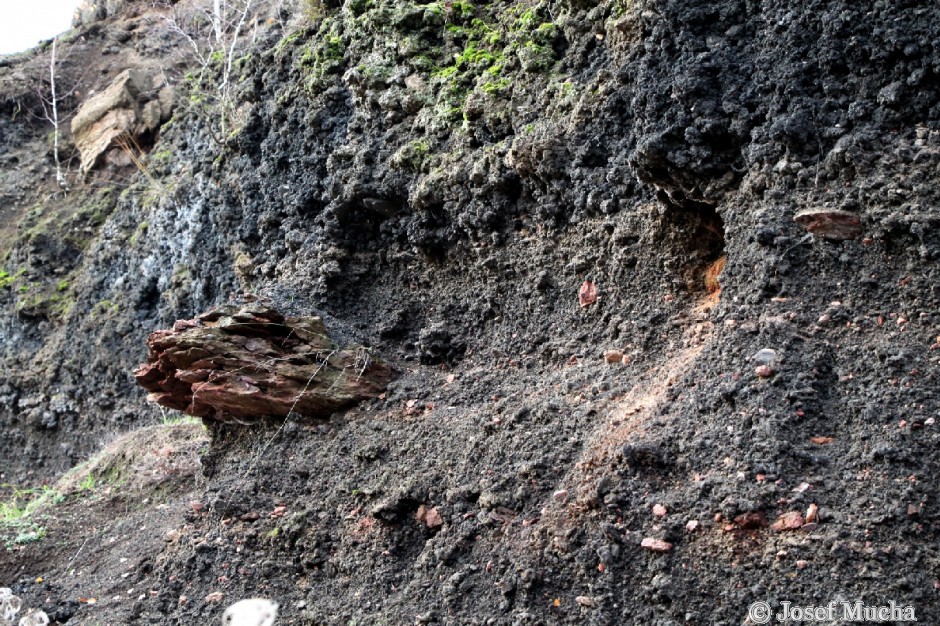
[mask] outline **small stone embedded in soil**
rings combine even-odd
[[[438,528],[443,525],[443,520],[437,508],[433,507],[429,508],[422,504],[418,509],[416,516],[417,521],[423,523],[430,529]]]
[[[568,491],[563,489],[554,492],[552,497],[555,502],[562,503],[566,502],[568,498]]]
[[[664,540],[648,537],[641,540],[641,547],[642,547],[651,551],[663,553],[670,551],[674,545]]]
[[[658,503],[653,505],[652,510],[654,516],[659,517],[665,517],[667,514],[667,510],[665,506]]]
[[[624,355],[623,351],[619,350],[608,350],[604,352],[604,358],[606,363],[611,364],[622,364],[624,361]]]
[[[212,592],[205,596],[205,601],[209,603],[214,603],[221,602],[224,597],[224,593],[219,591],[215,592]]]
[[[585,596],[577,596],[575,600],[578,605],[583,607],[590,608],[594,607],[596,603],[593,597]]]
[[[579,290],[579,303],[581,307],[586,307],[596,302],[598,298],[598,294],[597,289],[594,283],[586,279],[582,284]]]
[[[815,503],[811,503],[808,508],[805,516],[805,520],[807,523],[818,522],[818,507]]]
[[[778,532],[782,531],[795,530],[799,529],[804,526],[805,521],[802,514],[798,511],[791,511],[783,514],[771,525],[771,529]]]
[[[792,220],[802,226],[809,232],[822,238],[836,240],[845,240],[856,239],[861,235],[862,229],[861,221],[858,215],[847,211],[835,209],[809,209],[798,212]]]
[[[774,373],[774,369],[767,365],[760,365],[755,368],[755,373],[758,377],[762,378],[766,378],[771,377]]]
[[[699,528],[700,524],[698,520],[690,520],[686,523],[685,528],[687,532],[695,532]]]

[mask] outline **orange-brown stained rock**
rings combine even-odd
[[[179,410],[191,415],[224,421],[251,422],[265,416],[285,417],[292,411],[307,417],[324,416],[370,397],[378,396],[395,376],[395,370],[360,347],[340,348],[331,341],[321,320],[316,317],[285,317],[273,309],[257,305],[227,306],[175,324],[173,330],[158,330],[148,337],[148,362],[135,371],[137,382],[150,393],[148,399],[168,408]]]

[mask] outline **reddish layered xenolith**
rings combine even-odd
[[[251,422],[266,416],[284,417],[293,412],[306,417],[323,417],[367,398],[378,396],[395,376],[395,370],[362,347],[340,348],[330,339],[320,317],[285,317],[274,309],[257,305],[221,307],[190,320],[177,321],[172,330],[155,331],[148,339],[148,362],[135,371],[137,382],[150,393],[148,399],[166,407],[182,411],[190,415],[224,421]]]

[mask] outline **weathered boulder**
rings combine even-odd
[[[96,166],[104,155],[123,140],[132,140],[130,146],[139,143],[139,139],[155,132],[170,115],[173,101],[172,93],[169,87],[157,88],[153,75],[140,69],[129,69],[124,71],[103,91],[91,97],[82,104],[71,123],[71,129],[76,146],[81,155],[81,170],[86,173]]]
[[[148,399],[166,407],[182,411],[190,415],[225,421],[250,422],[265,416],[286,416],[293,411],[306,417],[321,417],[381,393],[395,376],[395,369],[375,358],[363,347],[340,348],[330,339],[320,317],[286,317],[271,308],[259,305],[236,306],[230,305],[203,314],[192,320],[177,321],[172,330],[158,330],[148,337],[149,358],[135,373],[138,383],[150,392]]]

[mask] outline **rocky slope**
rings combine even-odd
[[[365,344],[403,372],[384,395],[322,421],[298,415],[248,426],[213,424],[193,508],[164,545],[146,544],[128,578],[115,568],[86,581],[100,602],[59,611],[60,623],[195,623],[220,619],[223,602],[257,594],[279,600],[282,624],[504,624],[743,623],[754,600],[815,605],[841,600],[913,605],[922,624],[940,620],[938,365],[940,361],[940,183],[940,9],[933,3],[685,1],[400,2],[350,0],[264,8],[228,70],[222,61],[200,69],[165,18],[175,9],[129,2],[73,31],[73,82],[101,92],[125,69],[145,67],[177,92],[174,118],[60,193],[38,97],[49,48],[1,62],[3,305],[2,480],[22,486],[63,471],[115,435],[162,419],[132,379],[150,333],[219,305],[258,297],[291,315],[320,315],[339,344]],[[30,561],[31,545],[0,558],[0,579],[33,605],[75,602],[64,590],[68,562]],[[596,302],[578,302],[585,280],[597,290]],[[61,104],[73,114],[85,98],[80,92]],[[79,67],[108,56],[90,77]],[[824,225],[841,219],[842,237]]]

